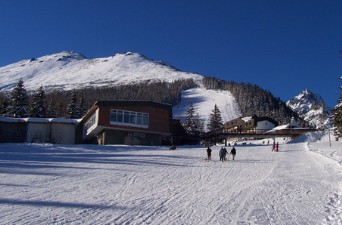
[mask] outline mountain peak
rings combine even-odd
[[[326,105],[322,97],[308,89],[305,89],[300,93],[296,96],[289,100],[286,104],[289,107],[294,111],[302,118],[308,122],[313,126],[317,127],[322,125],[322,117],[327,118],[329,113]]]
[[[80,60],[85,59],[86,59],[86,55],[85,57],[83,54],[73,51],[63,51],[61,52],[45,56],[42,57],[46,57],[57,58],[57,60],[72,59]]]
[[[109,57],[87,59],[84,55],[73,51],[63,51],[58,53],[20,61],[0,68],[0,91],[8,91],[12,89],[16,82],[21,78],[24,82],[27,90],[34,90],[43,85],[45,89],[58,89],[67,90],[88,87],[111,86],[138,83],[141,82],[170,82],[181,79],[193,79],[199,82],[203,77],[202,75],[180,71],[169,65],[152,60],[138,53],[129,52],[117,54]]]
[[[299,98],[297,99],[304,98],[308,98],[317,102],[318,102],[322,103],[323,101],[322,97],[320,95],[316,94],[310,90],[308,89],[304,89],[306,90],[303,90],[300,94],[293,98]]]

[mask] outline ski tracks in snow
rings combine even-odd
[[[0,175],[2,179],[1,191],[0,214],[5,224],[37,224],[45,222],[49,224],[161,224],[173,225],[184,224],[260,224],[264,225],[271,224],[297,225],[301,224],[341,224],[341,189],[336,188],[341,184],[341,174],[331,162],[318,154],[306,150],[304,144],[281,145],[281,152],[271,152],[270,147],[265,145],[255,146],[237,146],[236,161],[219,162],[218,157],[219,146],[213,148],[211,161],[204,160],[206,153],[205,148],[179,148],[175,151],[164,150],[128,151],[123,152],[94,150],[89,153],[87,149],[80,152],[61,153],[70,161],[61,162],[51,160],[51,165],[31,168],[29,175],[10,168],[5,168]],[[12,199],[6,198],[5,191],[12,195]]]

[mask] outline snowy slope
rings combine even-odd
[[[291,109],[299,114],[299,116],[309,123],[310,125],[318,128],[322,126],[322,123],[327,125],[328,121],[328,115],[329,113],[322,97],[317,94],[316,94],[311,91],[306,89],[296,96],[291,99],[286,103]],[[323,116],[322,118],[322,114],[323,112]]]
[[[221,112],[221,115],[224,122],[237,118],[241,116],[238,106],[235,99],[229,91],[213,90],[208,90],[202,87],[187,90],[182,92],[182,99],[181,103],[173,107],[173,117],[182,121],[184,121],[188,109],[191,103],[193,104],[196,113],[198,113],[200,119],[206,124],[207,122],[206,120],[212,112],[215,104],[216,104]]]
[[[161,81],[170,82],[181,79],[193,79],[200,86],[203,76],[197,74],[184,72],[164,63],[151,60],[140,54],[134,53],[117,54],[113,56],[105,58],[88,59],[77,52],[64,52],[25,60],[0,68],[0,91],[9,91],[14,87],[19,79],[23,79],[25,88],[29,90],[36,90],[42,85],[47,89],[62,89],[67,90],[87,87],[108,86],[137,83],[142,82],[150,82]],[[229,91],[217,91],[209,90],[202,87],[193,89],[183,92],[181,103],[174,108],[174,118],[183,119],[190,104],[192,102],[204,123],[216,104],[217,104],[222,114],[223,120],[226,121],[240,116],[239,110],[234,98]]]
[[[26,89],[31,90],[38,89],[42,84],[46,90],[52,88],[68,90],[81,88],[84,87],[109,86],[142,82],[164,81],[169,82],[180,79],[193,79],[197,81],[201,80],[203,76],[196,74],[179,71],[171,66],[161,62],[153,61],[140,54],[134,53],[117,54],[113,56],[104,58],[87,59],[86,57],[78,53],[65,51],[60,53],[20,61],[0,68],[0,91],[11,90],[15,85],[19,79],[23,79]]]
[[[218,158],[219,145],[213,147],[212,161],[205,161],[205,147],[180,147],[175,151],[170,151],[164,147],[144,147],[79,145],[71,146],[44,144],[0,144],[0,212],[1,224],[159,224],[175,225],[182,224],[261,224],[265,225],[276,224],[342,224],[342,193],[341,156],[335,159],[329,156],[342,151],[341,142],[332,141],[332,148],[322,137],[321,142],[280,143],[280,152],[271,152],[271,146],[258,141],[249,145],[238,145],[236,160],[231,160],[221,163]]]

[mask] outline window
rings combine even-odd
[[[94,114],[94,115],[90,117],[86,123],[85,122],[84,126],[87,131],[94,125],[95,125],[96,121],[96,114]]]
[[[149,124],[149,114],[147,113],[129,111],[112,109],[110,115],[110,124],[113,125],[117,125],[130,126],[137,127],[148,128]]]
[[[130,112],[126,111],[124,111],[124,121],[123,122],[127,124],[130,123],[129,118],[130,120],[129,114],[130,116]]]
[[[136,114],[138,114],[134,112],[130,112],[130,116],[129,120],[130,124],[137,124],[136,119]]]
[[[115,121],[119,122],[122,122],[123,120],[123,111],[119,110],[117,112],[117,120]]]

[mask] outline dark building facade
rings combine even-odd
[[[96,143],[101,145],[114,144],[137,145],[161,145],[164,139],[171,136],[172,132],[172,105],[150,101],[98,101],[93,106],[80,121],[83,127],[83,140],[87,143]]]

